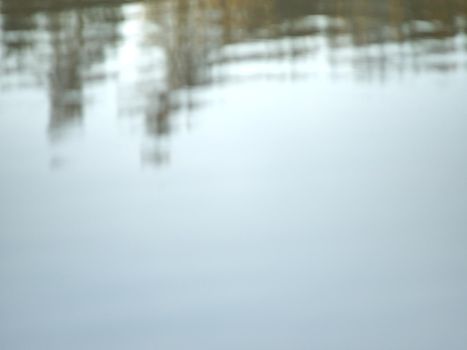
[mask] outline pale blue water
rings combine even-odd
[[[36,2],[1,1],[0,140],[0,350],[107,349],[207,350],[211,349],[464,350],[467,343],[467,184],[467,106],[466,1],[381,1],[269,1],[164,1],[121,3],[60,1]]]

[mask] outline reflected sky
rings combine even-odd
[[[467,0],[327,0],[174,0],[144,1],[66,0],[0,0],[0,350],[147,350],[223,349],[290,350],[464,350],[467,343],[467,186],[467,103]]]

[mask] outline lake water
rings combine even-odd
[[[310,350],[465,350],[467,337],[467,0],[436,0],[161,0],[157,1],[53,0],[0,0],[0,349],[5,350],[149,350]]]

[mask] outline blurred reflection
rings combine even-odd
[[[83,116],[85,86],[97,77],[99,79],[105,76],[103,71],[93,75],[91,70],[94,65],[105,61],[105,48],[115,46],[119,38],[117,25],[122,21],[121,9],[114,3],[112,7],[101,5],[102,1],[45,1],[3,0],[2,5],[2,71],[4,76],[11,75],[21,76],[26,73],[39,78],[48,88],[50,110],[49,133],[52,140],[58,139],[71,125],[79,124]]]
[[[144,115],[146,131],[157,140],[172,134],[175,112],[192,110],[201,103],[194,97],[200,87],[247,79],[268,78],[284,79],[284,73],[269,69],[242,74],[231,68],[243,62],[257,63],[282,61],[293,62],[302,58],[324,55],[331,69],[339,71],[340,67],[351,71],[354,77],[367,80],[375,78],[382,80],[390,73],[436,71],[447,73],[465,67],[467,0],[352,0],[163,0],[138,3],[141,13],[143,41],[139,45],[140,55],[130,64],[141,71],[132,88],[139,99],[129,99],[132,105],[125,108]],[[50,99],[50,137],[54,139],[83,119],[86,87],[94,80],[105,78],[109,72],[105,70],[108,48],[115,48],[129,38],[123,38],[121,27],[130,20],[124,11],[125,1],[88,0],[84,1],[62,0],[37,1],[23,0],[2,0],[2,56],[1,71],[4,89],[9,86],[9,77],[19,83],[28,75],[42,81],[46,78]],[[165,162],[169,156],[157,148],[146,157],[157,162]],[[147,64],[155,51],[160,52],[158,63]],[[296,72],[290,77],[303,77],[306,73]]]

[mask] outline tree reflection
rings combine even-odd
[[[72,126],[80,123],[83,117],[84,101],[84,91],[86,84],[93,80],[91,69],[94,65],[104,61],[106,48],[117,44],[119,37],[117,25],[123,20],[120,7],[116,6],[103,6],[101,1],[64,1],[56,0],[42,1],[4,0],[2,4],[3,19],[2,38],[4,67],[2,71],[25,72],[45,78],[49,93],[50,117],[48,130],[52,140],[56,140]]]
[[[148,93],[146,107],[146,129],[157,138],[171,133],[171,115],[178,110],[187,108],[180,100],[181,92],[190,95],[190,91],[204,85],[211,85],[239,77],[213,75],[217,67],[238,62],[278,59],[293,60],[314,50],[311,40],[324,38],[330,50],[331,64],[337,66],[341,60],[339,48],[353,47],[353,54],[348,58],[359,76],[368,78],[375,74],[384,76],[390,63],[400,70],[443,69],[447,67],[454,68],[455,64],[445,61],[422,66],[419,60],[430,54],[448,54],[457,49],[453,44],[454,36],[465,31],[465,18],[467,1],[400,1],[356,0],[350,1],[268,0],[259,2],[252,0],[174,0],[170,2],[146,4],[147,13],[146,20],[158,24],[163,34],[145,42],[162,48],[165,55],[164,80]],[[285,45],[272,45],[266,50],[259,52],[233,52],[228,49],[238,43],[270,42],[285,40]],[[156,148],[154,160],[165,159]],[[398,46],[397,52],[385,45]],[[269,78],[274,78],[276,72],[269,72]]]
[[[445,73],[460,67],[459,62],[452,59],[452,53],[465,50],[467,0],[263,0],[157,0],[140,3],[144,11],[144,39],[140,48],[143,55],[158,49],[164,58],[144,71],[136,87],[144,93],[140,113],[144,114],[145,128],[156,142],[156,149],[145,157],[161,163],[169,157],[157,143],[173,133],[174,117],[178,111],[190,111],[200,104],[195,95],[200,88],[245,79],[257,79],[255,71],[249,76],[235,76],[221,68],[234,64],[278,60],[292,62],[303,56],[312,55],[322,49],[319,43],[324,41],[330,65],[336,69],[342,64],[350,65],[357,77],[367,79],[375,76],[383,78],[390,72],[434,70]],[[122,8],[125,1],[82,0],[2,0],[2,76],[29,72],[46,78],[50,101],[49,131],[52,140],[59,136],[72,125],[79,124],[83,117],[86,86],[96,78],[105,78],[105,72],[98,64],[106,61],[106,48],[117,47],[121,37],[120,25],[126,21]],[[267,71],[267,78],[284,78],[279,72]],[[238,50],[239,45],[251,44],[248,50]]]

